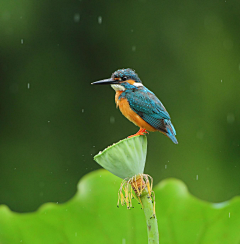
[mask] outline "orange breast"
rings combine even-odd
[[[120,100],[118,99],[122,92],[123,91],[117,91],[115,97],[115,101],[118,108],[119,106],[119,108],[121,112],[125,117],[136,125],[149,131],[157,131],[156,129],[146,122],[137,114],[131,109],[129,104],[127,100],[128,99],[121,98]]]

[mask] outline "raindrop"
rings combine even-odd
[[[75,232],[75,237],[77,237],[77,232]]]
[[[113,124],[115,123],[115,117],[111,116],[110,119],[110,123]]]
[[[47,122],[50,123],[50,121]]]
[[[74,22],[78,23],[80,20],[80,14],[79,13],[75,13],[74,16]]]
[[[165,169],[167,169],[167,165],[165,165]]]
[[[84,109],[82,109],[82,113],[84,113]]]
[[[28,83],[27,86],[28,89],[30,89],[30,83]]]
[[[23,44],[23,39],[21,39],[21,44]]]
[[[196,180],[198,180],[198,175],[196,175]]]
[[[233,124],[235,120],[235,118],[234,114],[230,113],[227,115],[227,121],[229,124]]]
[[[230,217],[230,211],[229,213],[229,219]]]
[[[132,46],[132,51],[135,52],[136,50],[136,46]]]
[[[222,79],[221,82],[222,84]]]
[[[98,23],[101,24],[102,24],[102,17],[100,15],[98,18]]]

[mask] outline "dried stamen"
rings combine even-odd
[[[132,201],[130,201],[134,198],[137,198],[139,202],[142,206],[141,198],[140,198],[144,189],[146,188],[148,192],[148,198],[149,198],[153,201],[154,205],[154,216],[155,214],[155,198],[154,193],[152,190],[153,181],[152,177],[146,174],[139,174],[141,175],[136,175],[129,179],[122,182],[118,193],[118,205],[116,206],[119,206],[119,202],[121,202],[122,207],[125,203],[126,204],[128,209],[132,208]],[[134,195],[133,193],[133,189],[135,193]],[[129,187],[131,187],[130,191]]]

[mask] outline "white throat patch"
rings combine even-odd
[[[143,87],[143,84],[138,82],[135,82],[133,85],[137,87]]]
[[[125,87],[122,86],[118,84],[112,84],[111,87],[116,91],[125,91]]]

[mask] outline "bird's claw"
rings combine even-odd
[[[127,137],[129,138],[140,135],[143,135],[148,134],[147,130],[142,128],[140,128],[140,130],[135,134]]]

